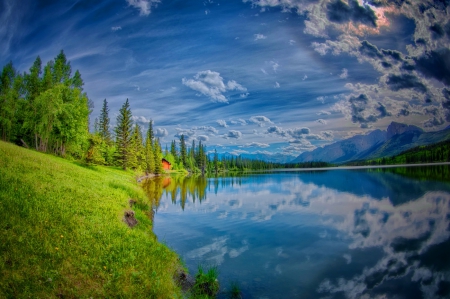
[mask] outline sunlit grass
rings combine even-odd
[[[56,157],[24,149],[0,141],[0,298],[53,298],[57,297],[72,298],[176,298],[181,296],[180,291],[173,281],[173,274],[180,265],[176,254],[157,241],[152,231],[144,192],[135,182],[133,173],[111,168],[92,166],[87,167]],[[131,197],[139,203],[133,206],[138,225],[131,229],[122,220],[125,211],[131,209],[128,202]]]

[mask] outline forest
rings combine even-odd
[[[42,152],[80,161],[87,164],[115,166],[142,172],[159,174],[163,172],[161,160],[166,159],[175,171],[205,173],[218,173],[230,171],[260,170],[284,167],[282,164],[246,159],[239,157],[223,157],[219,160],[217,152],[208,153],[205,145],[195,140],[188,146],[185,136],[181,135],[178,141],[173,140],[169,149],[162,150],[160,140],[154,136],[152,120],[145,132],[133,119],[129,99],[126,100],[119,111],[116,121],[116,126],[112,128],[109,113],[108,101],[104,99],[99,119],[95,119],[92,133],[90,129],[90,116],[94,108],[93,103],[83,90],[84,83],[78,70],[72,74],[72,68],[62,49],[57,56],[43,66],[41,58],[37,57],[28,72],[21,73],[16,70],[11,62],[4,66],[1,73],[0,96],[0,139]]]
[[[450,161],[450,140],[446,140],[441,142],[434,144],[423,146],[418,146],[402,152],[397,155],[390,157],[384,157],[376,159],[371,160],[357,161],[350,162],[346,164],[350,166],[371,165],[387,165],[404,164],[427,163],[446,162]]]

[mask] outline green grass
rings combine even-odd
[[[162,244],[158,243],[152,230],[145,193],[136,183],[133,173],[111,168],[96,166],[88,167],[56,157],[25,149],[0,141],[0,298],[174,298],[181,297],[181,291],[173,280],[173,275],[180,264],[177,255]],[[128,201],[131,197],[139,203],[133,206],[138,225],[131,229],[122,220],[125,211],[130,209]]]
[[[211,267],[205,272],[202,266],[198,266],[198,272],[195,277],[195,283],[191,291],[190,298],[198,299],[202,298],[207,299],[215,298],[219,291],[218,272],[217,267]]]

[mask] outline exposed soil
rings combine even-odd
[[[134,211],[130,210],[128,210],[124,212],[124,216],[123,221],[131,228],[138,224],[138,222],[135,218],[135,214]]]

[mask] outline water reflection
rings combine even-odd
[[[429,178],[434,173],[441,180],[446,179],[439,174],[447,169],[430,169],[346,170],[260,174],[222,178],[184,177],[160,179],[144,183],[144,188],[154,202],[155,216],[155,233],[179,253],[193,272],[199,263],[220,265],[220,277],[224,284],[229,280],[239,280],[247,298],[449,298],[450,292],[450,184]]]

